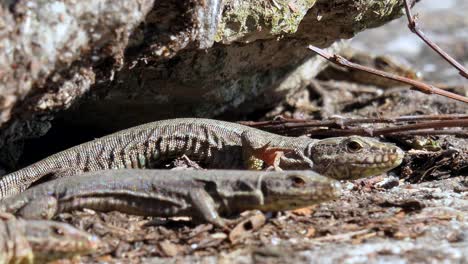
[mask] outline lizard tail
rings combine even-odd
[[[7,197],[15,195],[23,191],[29,187],[33,183],[45,176],[48,175],[54,171],[54,168],[52,168],[51,164],[43,161],[40,161],[29,166],[9,174],[5,175],[0,178],[0,200],[1,200]]]

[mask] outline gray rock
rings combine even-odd
[[[181,116],[226,117],[231,118],[273,105],[314,77],[323,64],[306,47],[309,43],[326,48],[339,39],[350,38],[360,31],[370,27],[375,27],[401,15],[402,0],[372,1],[330,0],[271,0],[249,1],[245,0],[165,1],[155,2],[151,0],[117,1],[83,1],[21,0],[17,1],[1,1],[0,7],[0,148],[13,143],[20,139],[42,134],[49,121],[36,132],[35,128],[16,130],[10,128],[12,124],[24,128],[32,120],[48,120],[57,116],[57,112],[69,109],[63,119],[74,124],[110,131],[152,120]]]

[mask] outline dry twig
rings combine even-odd
[[[420,81],[411,79],[393,74],[378,70],[361,65],[353,63],[347,60],[343,57],[336,54],[330,54],[323,50],[312,45],[309,45],[309,49],[310,49],[324,58],[332,62],[341,66],[363,71],[379,76],[401,82],[412,86],[412,88],[421,92],[428,94],[436,94],[456,100],[463,102],[468,103],[468,98],[464,96],[449,92],[436,87],[425,83]]]
[[[332,127],[330,126],[341,127],[354,124],[373,123],[395,123],[417,121],[455,120],[461,120],[468,119],[468,114],[443,114],[439,115],[414,115],[402,116],[394,118],[355,118],[353,119],[336,116],[327,120],[322,121],[318,120],[295,119],[280,117],[278,119],[267,121],[251,122],[253,121],[242,121],[238,123],[240,123],[248,126],[257,127],[263,127],[281,125],[285,126],[306,127],[325,127],[323,126]],[[299,125],[292,125],[297,124]]]
[[[255,122],[241,122],[239,123],[277,133],[297,136],[307,134],[311,136],[345,136],[354,135],[369,136],[392,135],[440,135],[445,134],[463,137],[468,137],[468,130],[464,129],[457,129],[445,130],[442,128],[464,128],[468,127],[468,115],[424,115],[420,116],[403,116],[396,118],[360,118],[356,119],[346,118],[339,118],[323,120],[310,120],[282,119],[269,121]],[[363,127],[362,124],[374,124],[376,123],[383,123],[392,124],[392,126],[380,128]]]
[[[424,33],[419,27],[417,21],[417,16],[413,16],[411,12],[410,7],[408,0],[405,0],[405,6],[406,14],[408,21],[408,28],[414,33],[418,36],[429,46],[449,63],[458,70],[460,75],[468,79],[468,71],[459,63],[449,55],[436,44],[427,37]]]

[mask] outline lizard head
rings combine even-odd
[[[97,250],[100,243],[99,239],[92,235],[78,229],[68,224],[53,221],[41,220],[28,220],[25,226],[25,235],[34,253],[34,260],[38,263],[43,263],[58,259],[71,257],[75,255],[87,254]]]
[[[268,174],[268,177],[263,177],[261,184],[261,189],[264,199],[263,204],[256,208],[263,211],[278,211],[296,209],[333,199],[337,197],[341,194],[341,186],[339,182],[329,178],[327,178],[311,171],[286,171],[284,172],[280,172]]]
[[[387,171],[400,165],[404,156],[404,152],[399,148],[393,144],[388,143],[384,143],[372,138],[355,136],[348,137],[339,137],[324,139],[314,143],[309,146],[307,156],[311,157],[314,164],[314,170],[324,175],[335,179],[344,180],[351,180],[379,174]]]

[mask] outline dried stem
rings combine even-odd
[[[466,119],[468,119],[468,114],[443,114],[439,115],[417,115],[401,116],[397,118],[394,118],[395,122],[410,121],[414,121],[443,120]]]
[[[417,21],[417,17],[412,15],[410,8],[409,0],[405,0],[405,6],[406,14],[408,21],[408,27],[411,31],[417,35],[429,46],[443,58],[454,67],[458,70],[460,75],[468,79],[468,71],[459,63],[449,55],[436,44],[429,39],[419,27]]]
[[[316,120],[308,120],[286,119],[257,122],[239,122],[243,124],[277,133],[297,136],[307,134],[313,136],[345,136],[354,135],[369,136],[392,135],[426,135],[447,134],[468,137],[468,130],[444,130],[441,128],[468,127],[468,115],[434,115],[412,116],[403,116],[396,118],[362,118],[356,119],[342,118],[322,121]],[[376,123],[390,123],[395,125],[382,128],[375,128],[356,126],[358,127],[348,127],[351,125],[373,124]],[[417,122],[412,124],[406,122]]]
[[[393,133],[390,135],[395,136],[423,136],[444,135],[451,135],[463,138],[467,138],[468,134],[466,130],[458,129],[448,129],[444,130],[431,130],[411,131],[407,131],[399,133]]]
[[[361,65],[353,63],[347,60],[341,56],[334,54],[330,54],[321,49],[311,45],[309,45],[309,49],[310,49],[326,59],[341,66],[347,67],[353,69],[364,71],[375,75],[390,79],[411,85],[413,89],[420,91],[427,94],[436,94],[456,100],[463,102],[468,103],[468,98],[464,96],[449,92],[417,80],[415,80],[385,72]]]
[[[335,117],[322,121],[318,120],[296,119],[292,119],[280,117],[274,120],[254,122],[250,121],[244,121],[238,122],[244,125],[255,127],[281,126],[286,127],[330,127],[332,126],[339,127],[356,124],[375,123],[397,123],[415,121],[424,121],[447,120],[461,120],[468,119],[468,114],[443,114],[441,115],[410,115],[393,118],[354,118],[354,119],[342,117]]]

